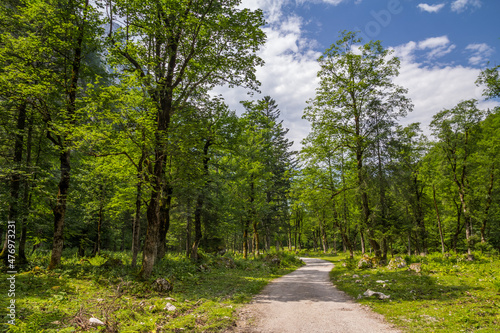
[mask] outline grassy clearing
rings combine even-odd
[[[406,268],[390,270],[384,267],[360,270],[355,265],[361,257],[357,256],[353,261],[347,260],[345,256],[320,256],[334,263],[336,267],[330,272],[331,279],[337,287],[356,298],[368,289],[390,295],[390,299],[380,300],[375,296],[358,298],[357,302],[367,305],[406,332],[500,332],[500,258],[496,256],[486,256],[476,253],[476,261],[466,261],[464,255],[453,255],[445,258],[440,254],[435,254],[424,257],[416,256],[404,257],[408,263],[422,263],[422,273],[409,272]]]
[[[139,282],[136,277],[137,271],[130,268],[130,257],[124,254],[108,253],[101,256],[81,260],[74,255],[64,258],[61,268],[51,271],[44,269],[50,260],[48,255],[31,258],[31,262],[38,264],[28,271],[16,275],[16,292],[17,318],[16,326],[6,326],[7,319],[3,318],[0,330],[10,332],[78,332],[82,331],[95,332],[216,332],[234,324],[236,309],[248,301],[272,279],[292,271],[302,264],[295,256],[279,253],[279,264],[275,255],[248,260],[228,255],[217,257],[205,255],[203,264],[195,264],[180,256],[168,255],[160,263],[149,281]],[[152,282],[159,277],[169,280],[173,286],[173,291],[166,293],[158,293],[152,286]],[[94,328],[89,325],[90,317],[95,317],[106,323],[104,327]],[[0,281],[0,290],[7,290],[7,281],[4,277]],[[111,267],[104,265],[108,259],[115,259],[115,264]],[[165,309],[168,302],[177,308],[171,312]],[[6,301],[2,301],[1,308],[7,307]],[[125,264],[117,264],[116,258]]]

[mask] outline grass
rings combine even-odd
[[[361,256],[356,256],[354,260],[349,260],[344,256],[322,256],[322,259],[328,260],[336,265],[330,274],[331,280],[337,287],[357,299],[357,302],[368,306],[405,332],[500,332],[500,258],[496,256],[486,256],[476,252],[474,261],[467,261],[464,256],[455,254],[447,258],[439,254],[434,254],[423,257],[418,256],[404,257],[408,263],[422,263],[422,273],[415,273],[403,268],[389,271],[386,267],[359,270],[356,265]],[[389,299],[380,300],[376,296],[368,297],[359,297],[368,289],[390,295]]]
[[[302,264],[295,256],[283,253],[265,256],[255,259],[244,260],[240,257],[228,255],[221,257],[206,255],[202,264],[196,264],[180,256],[168,255],[157,266],[150,280],[141,282],[136,278],[137,270],[130,268],[130,256],[122,253],[105,253],[104,255],[82,260],[74,255],[66,255],[60,268],[50,271],[45,269],[49,259],[48,254],[31,258],[34,266],[28,271],[16,275],[16,326],[6,325],[7,319],[2,320],[0,330],[10,332],[183,332],[217,332],[232,325],[235,320],[236,309],[246,303],[272,279],[292,271]],[[169,280],[173,286],[173,291],[166,293],[160,293],[154,290],[152,282],[159,277]],[[90,317],[98,318],[107,325],[97,328],[89,326]],[[124,264],[108,267],[102,265],[110,258],[121,260]],[[7,280],[3,277],[0,281],[0,290],[7,290]],[[164,310],[168,302],[177,308],[173,311]],[[6,298],[2,297],[1,308],[7,308]],[[279,256],[280,263],[270,260]]]

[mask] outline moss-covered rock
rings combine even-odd
[[[392,258],[389,263],[387,267],[387,268],[392,270],[393,269],[403,268],[407,266],[406,260],[405,259],[398,256],[399,257]]]

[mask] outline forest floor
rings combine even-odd
[[[262,293],[255,297],[251,304],[243,308],[240,312],[240,318],[236,326],[227,332],[246,332],[271,333],[308,332],[355,333],[399,332],[383,321],[383,317],[372,312],[354,302],[351,297],[335,288],[329,280],[329,273],[334,265],[325,260],[306,258],[302,258],[306,265],[291,273],[273,281],[265,287]]]
[[[137,278],[138,269],[130,267],[131,253],[106,252],[96,257],[78,258],[75,253],[64,253],[61,267],[50,271],[46,269],[50,259],[50,253],[39,253],[29,258],[32,264],[16,275],[15,284],[16,325],[8,325],[5,313],[9,302],[7,295],[10,283],[6,274],[1,274],[0,289],[6,294],[0,298],[1,317],[0,332],[35,332],[39,333],[62,332],[145,332],[219,332],[234,324],[237,309],[248,302],[270,281],[294,270],[303,264],[295,255],[283,253],[263,255],[245,260],[239,255],[212,256],[204,254],[202,262],[195,263],[181,255],[168,254],[155,268],[152,278],[144,282]],[[174,288],[166,293],[154,289],[154,281],[158,278],[165,278]],[[103,325],[91,324],[91,317],[100,320]]]

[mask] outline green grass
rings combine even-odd
[[[16,275],[16,289],[17,321],[15,326],[5,326],[7,319],[3,318],[0,330],[10,332],[188,332],[217,332],[233,324],[235,320],[236,309],[246,303],[272,279],[292,271],[302,264],[294,255],[280,254],[281,262],[279,266],[264,257],[246,260],[227,255],[225,260],[205,254],[203,267],[180,256],[167,255],[156,268],[151,280],[141,282],[136,278],[137,270],[131,269],[129,265],[130,259],[128,255],[119,253],[108,253],[103,256],[81,260],[74,255],[64,256],[61,268],[50,271],[45,269],[49,259],[48,255],[31,258],[33,265],[30,270]],[[166,278],[173,283],[173,290],[168,293],[159,293],[153,290],[152,283],[158,277]],[[100,266],[110,257],[121,260],[126,264],[110,268]],[[93,315],[107,325],[98,329],[90,327],[88,321]],[[0,290],[7,290],[7,281],[3,277],[0,282]],[[167,303],[173,304],[177,308],[174,312],[164,310]],[[6,308],[6,298],[2,297],[1,307]]]
[[[405,257],[408,263],[422,262],[422,271],[419,275],[404,268],[391,271],[384,267],[364,270],[355,267],[360,255],[353,261],[347,260],[345,256],[320,256],[334,263],[335,267],[330,274],[332,282],[340,289],[357,298],[368,289],[390,295],[390,299],[380,300],[374,296],[358,298],[357,302],[370,307],[405,332],[500,332],[500,259],[497,255],[489,257],[476,253],[476,260],[472,262],[466,261],[463,255],[454,255],[445,258],[440,254],[435,254],[424,257],[417,256]],[[386,281],[385,284],[376,281]]]

